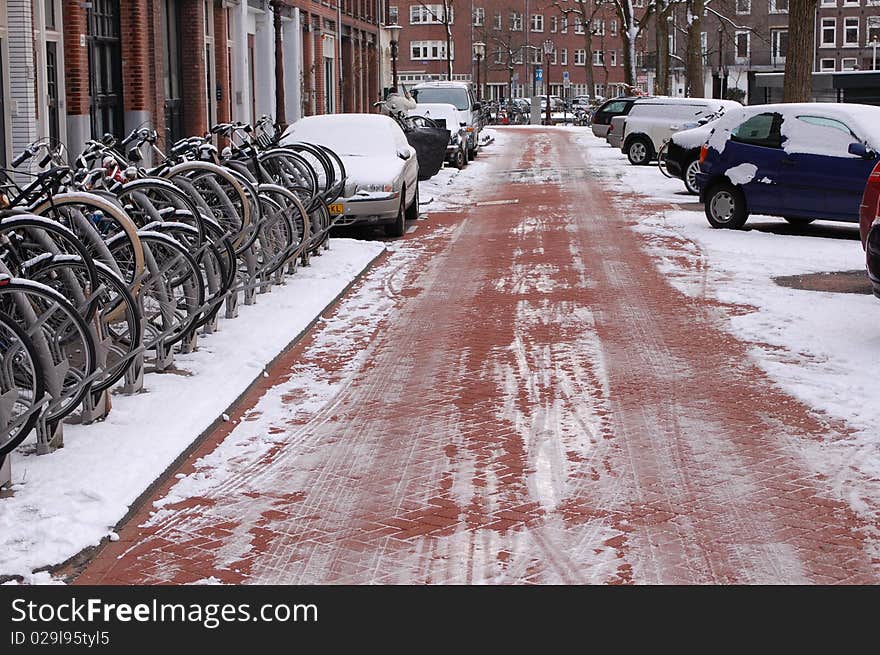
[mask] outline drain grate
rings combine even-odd
[[[795,289],[839,293],[872,294],[871,284],[864,270],[855,270],[853,271],[840,271],[788,276],[781,276],[773,278],[774,282],[781,286]]]

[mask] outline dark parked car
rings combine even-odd
[[[716,123],[708,142],[701,151],[697,181],[708,221],[714,227],[739,228],[745,224],[750,213],[780,216],[795,224],[808,223],[816,219],[858,223],[862,197],[869,175],[876,165],[880,148],[880,107],[854,104],[820,103],[797,104],[760,105],[729,111]]]
[[[594,135],[601,138],[605,138],[613,116],[628,115],[634,103],[637,99],[646,97],[648,96],[621,96],[607,101],[598,107],[593,114],[591,125],[592,131]]]
[[[860,208],[860,235],[866,254],[866,267],[868,275],[871,281],[874,295],[880,299],[880,163],[878,163],[869,177],[865,189]]]

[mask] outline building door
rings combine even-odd
[[[119,0],[92,0],[92,7],[88,12],[89,32],[89,74],[90,108],[92,135],[97,138],[106,133],[119,137],[123,137],[122,64],[119,15]]]
[[[184,137],[182,123],[181,66],[179,56],[180,46],[177,26],[178,26],[177,4],[176,0],[164,0],[164,7],[163,18],[164,22],[165,68],[164,73],[166,144],[170,144]]]
[[[58,142],[60,137],[59,111],[58,64],[57,41],[46,41],[46,48],[47,97],[48,100],[47,113],[47,120],[48,134],[52,142]]]

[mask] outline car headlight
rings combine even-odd
[[[384,192],[389,193],[393,191],[393,185],[389,184],[357,184],[357,192]]]

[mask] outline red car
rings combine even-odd
[[[874,168],[868,179],[860,206],[860,234],[863,247],[866,252],[866,268],[873,287],[873,294],[880,299],[880,162]]]

